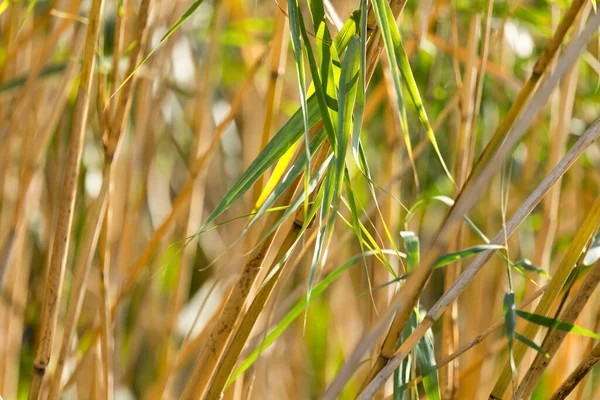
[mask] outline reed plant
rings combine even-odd
[[[600,49],[597,42],[600,23],[595,0],[505,2],[500,0],[411,2],[404,0],[308,1],[0,0],[0,396],[4,399],[418,399],[590,399],[599,397],[600,281],[599,104]]]

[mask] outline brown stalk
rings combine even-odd
[[[219,398],[222,392],[244,346],[257,320],[272,292],[274,287],[283,271],[285,264],[282,264],[275,273],[256,295],[248,309],[244,315],[239,327],[233,336],[225,352],[216,367],[211,381],[206,393],[202,398],[208,399]],[[271,272],[277,265],[279,261],[283,258],[291,247],[297,240],[302,226],[295,220],[286,235],[272,263],[268,269],[267,273]]]
[[[108,223],[110,210],[109,196],[111,184],[111,175],[112,167],[125,124],[131,102],[132,93],[136,80],[135,76],[127,84],[122,87],[119,99],[119,109],[116,113],[113,120],[108,122],[113,125],[104,125],[103,141],[105,153],[105,162],[101,192],[95,203],[94,210],[90,215],[88,222],[86,247],[83,247],[77,265],[74,289],[72,293],[66,318],[65,332],[54,377],[50,387],[49,398],[54,399],[60,395],[60,382],[65,362],[70,350],[71,333],[78,319],[91,263],[91,258],[95,251],[99,233],[103,222]],[[101,264],[101,291],[103,299],[100,304],[101,318],[104,322],[103,339],[100,349],[104,359],[103,380],[107,398],[112,398],[112,377],[109,371],[112,360],[110,356],[110,321],[106,321],[108,307],[106,303],[108,283],[107,279],[110,256],[105,245],[100,258]],[[147,23],[151,0],[143,0],[141,4],[137,22],[138,26],[137,49],[131,53],[129,63],[129,73],[131,73],[141,60],[148,34]],[[105,236],[109,227],[105,225],[103,231]]]
[[[89,215],[83,235],[82,243],[75,262],[74,275],[74,280],[66,314],[64,318],[64,333],[61,344],[56,366],[53,373],[47,398],[51,400],[57,399],[59,395],[60,382],[65,364],[67,358],[70,350],[70,344],[74,329],[80,314],[88,278],[91,267],[93,257],[98,240],[101,226],[106,210],[106,201],[108,190],[108,184],[103,184],[101,191],[88,212]],[[105,168],[103,172],[103,176],[107,183],[109,179],[109,169]]]
[[[273,242],[276,232],[267,233],[283,214],[284,210],[270,213],[260,237],[267,237],[251,253],[234,288],[230,292],[225,307],[201,351],[195,363],[195,367],[187,383],[181,399],[192,399],[202,397],[209,384],[212,373],[224,351],[230,336],[234,329],[247,298],[258,275],[261,271],[263,262]],[[290,203],[298,180],[283,194],[278,202],[279,205],[285,205]],[[311,132],[315,134],[317,130],[313,128]]]
[[[25,204],[31,183],[36,172],[42,163],[44,155],[52,134],[55,130],[66,105],[68,94],[74,80],[78,65],[76,61],[70,61],[58,85],[58,92],[52,98],[54,106],[33,135],[36,146],[26,146],[26,155],[22,163],[19,181],[19,189],[14,211],[12,217],[11,227],[0,253],[0,287],[3,280],[3,276],[7,273],[15,255],[14,246],[20,236],[24,234],[25,228],[24,218]],[[71,52],[75,57],[82,52],[84,36],[77,31]]]
[[[64,276],[67,251],[71,230],[76,193],[85,131],[87,124],[87,120],[94,65],[96,43],[99,31],[103,0],[94,0],[90,13],[83,60],[78,90],[72,129],[64,172],[63,182],[57,222],[48,272],[42,312],[41,335],[34,363],[34,373],[29,398],[35,400],[39,397],[42,380],[45,374],[47,366],[50,360],[52,346],[57,320],[57,316]]]
[[[8,152],[11,147],[10,145],[15,135],[21,132],[26,136],[27,131],[23,132],[22,124],[29,119],[24,116],[32,111],[31,102],[37,92],[36,88],[39,83],[38,78],[40,73],[57,42],[70,25],[72,21],[62,21],[52,33],[41,49],[37,49],[39,56],[35,58],[30,70],[24,87],[19,93],[12,112],[8,116],[8,132],[6,137],[3,137],[4,145],[2,149],[4,153],[0,158],[0,170],[5,170],[6,164],[10,159]],[[79,7],[80,1],[74,1],[71,6],[71,10],[76,11]],[[0,273],[0,284],[2,277]]]
[[[543,355],[538,353],[521,382],[516,394],[517,398],[530,398],[533,390],[539,381],[543,373],[561,345],[568,332],[556,329],[550,329],[543,341],[541,347],[548,353],[549,357]],[[600,282],[600,262],[596,263],[587,274],[583,282],[570,301],[570,302],[557,319],[568,324],[574,324],[585,306]]]
[[[589,373],[592,369],[600,360],[600,344],[597,344],[587,355],[576,368],[560,386],[554,394],[550,398],[550,400],[561,400],[566,398],[575,388]]]
[[[489,161],[495,158],[499,160],[499,150],[508,146],[503,146],[506,142],[506,136],[511,132],[511,128],[536,87],[537,83],[555,54],[567,31],[573,22],[584,2],[583,0],[575,0],[570,7],[551,40],[547,42],[543,52],[535,66],[532,74],[515,101],[507,115],[499,126],[474,167],[457,197],[455,205],[442,225],[431,246],[432,251],[426,252],[427,256],[421,261],[421,266],[409,279],[406,283],[407,290],[400,292],[402,300],[407,303],[402,307],[402,312],[396,315],[383,345],[382,350],[371,371],[365,384],[375,377],[391,357],[410,315],[412,308],[430,276],[431,272],[427,270],[428,263],[433,263],[437,257],[445,251],[446,245],[444,237],[452,237],[456,232],[455,223],[461,219],[465,212],[457,212],[459,203],[472,203],[472,198],[468,200],[468,194],[475,193],[474,188],[475,182],[484,183],[481,178],[483,169],[487,169],[491,175],[493,164]],[[409,289],[408,281],[412,281]],[[465,207],[465,211],[469,208]]]
[[[494,0],[486,0],[486,6],[483,18],[483,30],[480,48],[480,63],[478,66],[476,82],[474,92],[474,101],[470,135],[471,139],[471,154],[474,155],[474,150],[478,118],[480,110],[483,90],[483,85],[485,77],[485,73],[488,65],[489,48],[491,32],[491,21],[493,10]]]
[[[133,287],[136,281],[154,253],[155,249],[169,229],[175,217],[187,203],[188,197],[191,195],[194,184],[194,180],[201,171],[203,166],[208,160],[216,148],[225,130],[234,117],[241,102],[242,98],[246,91],[250,88],[252,80],[258,68],[262,64],[267,48],[252,67],[245,82],[231,103],[231,109],[220,124],[215,129],[209,145],[194,162],[190,170],[190,176],[174,201],[172,209],[165,219],[157,229],[146,247],[130,271],[111,309],[111,314],[114,316],[118,307]]]
[[[14,261],[18,267],[13,269],[7,276],[3,289],[3,297],[0,303],[0,324],[2,331],[0,335],[0,393],[7,398],[17,398],[18,382],[19,384],[20,355],[23,348],[23,336],[25,326],[27,301],[30,296],[27,289],[31,272],[32,251],[27,251],[29,243],[27,236],[23,235],[15,245],[15,251],[17,255]],[[5,302],[4,294],[11,300]]]
[[[467,352],[480,344],[493,333],[504,325],[504,318],[500,318],[493,324],[484,331],[469,342],[460,347],[458,350],[436,363],[438,369],[447,365]],[[460,370],[458,380],[461,381],[469,372],[474,370],[479,365],[489,356],[489,353],[494,353],[498,351],[507,344],[506,338],[503,338],[494,343],[492,351],[485,350],[481,352],[480,357],[475,361]],[[547,285],[538,290],[520,303],[517,308],[521,309],[529,305],[542,295],[547,287]],[[422,381],[422,376],[420,376],[408,383],[408,388],[412,387]]]
[[[458,296],[471,281],[477,273],[493,255],[493,250],[480,253],[455,283],[430,310],[424,319],[396,352],[394,356],[366,388],[359,398],[366,399],[369,394],[383,384],[408,353],[441,316],[445,310]],[[526,217],[535,207],[549,190],[583,152],[588,147],[600,136],[600,120],[595,122],[555,168],[534,191],[506,224],[506,232],[500,231],[490,243],[503,245],[505,237],[510,237]],[[597,210],[588,215],[589,220],[598,219]],[[579,236],[585,236],[590,224],[585,224],[586,232],[580,232]],[[551,290],[550,286],[544,293]],[[564,265],[569,264],[565,261]],[[576,250],[571,252],[575,254]]]
[[[137,82],[137,75],[133,75],[122,88],[117,102],[111,102],[104,113],[103,139],[105,166],[108,170],[106,180],[102,180],[107,186],[106,211],[102,228],[99,269],[101,298],[100,302],[101,342],[99,348],[99,357],[102,361],[102,380],[105,391],[105,398],[109,400],[113,398],[114,386],[113,367],[113,353],[112,324],[110,316],[110,269],[111,261],[109,233],[112,229],[112,203],[113,169],[127,120],[132,101],[134,88]],[[141,61],[147,44],[149,32],[149,15],[153,0],[142,0],[140,4],[136,23],[135,38],[137,45],[130,55],[127,76],[131,76]],[[118,75],[118,65],[123,43],[124,29],[127,13],[120,15],[117,9],[117,22],[115,28],[115,46],[113,50],[113,71],[111,83],[111,90],[117,87]],[[129,2],[124,1],[122,6],[125,11]],[[112,114],[112,120],[107,116]],[[139,111],[143,112],[141,106]]]

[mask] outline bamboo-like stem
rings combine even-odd
[[[53,99],[54,105],[44,122],[33,136],[36,146],[30,146],[26,149],[27,153],[21,168],[19,189],[11,224],[11,229],[2,244],[2,250],[0,250],[0,286],[2,285],[3,277],[7,272],[15,254],[14,246],[20,235],[24,234],[25,226],[24,219],[25,203],[34,176],[41,164],[53,131],[56,129],[61,115],[64,111],[67,101],[68,95],[78,67],[78,62],[69,62],[58,86],[60,89]],[[82,52],[84,36],[77,32],[71,49],[72,55],[77,56]]]
[[[488,60],[491,29],[491,22],[493,11],[494,0],[486,0],[486,6],[483,18],[483,29],[480,50],[480,57],[481,61],[477,71],[477,75],[474,93],[474,100],[471,127],[471,132],[470,136],[472,139],[471,153],[474,151],[474,144],[476,136],[478,118],[480,109],[483,90],[483,85],[485,77],[485,73],[488,65]]]
[[[262,264],[279,229],[269,234],[270,229],[283,215],[284,209],[270,214],[258,238],[264,238],[262,242],[255,247],[249,257],[235,286],[230,293],[224,309],[211,333],[196,362],[195,368],[182,395],[182,399],[204,398],[210,386],[212,378],[223,361],[226,349],[234,330],[250,291],[262,268]],[[251,314],[246,313],[247,317],[240,334],[246,338],[239,337],[240,343],[232,350],[231,355],[237,353],[235,358],[227,362],[226,368],[232,369],[242,347],[245,342],[276,281],[273,277],[268,285],[272,285],[270,289],[264,288],[258,296]],[[286,238],[278,251],[276,260],[270,268],[274,268],[279,260],[285,255],[297,239],[293,228],[286,236]],[[300,176],[294,182],[281,196],[278,201],[279,204],[286,205],[290,203],[293,195],[300,183]],[[316,166],[321,164],[329,147],[325,145],[320,151]],[[310,135],[314,136],[322,127],[322,123],[318,123],[310,129]],[[230,373],[225,373],[223,387]],[[293,240],[289,237],[293,236]]]
[[[18,268],[13,268],[11,274],[7,275],[0,304],[0,323],[2,334],[0,334],[0,393],[7,398],[17,398],[20,354],[23,348],[23,337],[26,318],[25,314],[27,301],[30,296],[27,289],[31,272],[32,251],[28,251],[29,239],[23,235],[15,245],[16,257],[14,261]],[[5,301],[5,295],[9,298],[9,302]]]
[[[115,18],[116,19],[114,31],[113,54],[110,86],[111,90],[116,90],[119,79],[119,63],[123,47],[126,23],[126,12],[129,0],[121,0],[120,4],[120,9],[117,8]],[[113,108],[113,113],[115,112]]]
[[[90,271],[95,248],[97,244],[102,224],[106,210],[109,177],[110,169],[106,167],[103,172],[104,182],[100,192],[90,208],[88,220],[83,235],[82,244],[75,263],[73,287],[64,321],[64,333],[56,366],[53,372],[53,379],[51,379],[48,395],[48,400],[53,400],[59,397],[60,382],[65,364],[67,358],[70,350],[70,343],[81,309],[88,277]]]
[[[550,400],[560,400],[565,399],[588,374],[592,369],[600,360],[600,342],[589,353],[576,368],[560,386],[550,398]]]
[[[538,353],[521,382],[519,387],[516,392],[516,398],[529,398],[543,373],[561,345],[568,332],[556,329],[550,329],[545,337],[541,347],[548,353],[549,357],[543,355]],[[558,317],[559,320],[568,324],[574,324],[582,310],[597,287],[600,282],[600,262],[597,262],[587,274],[583,282],[565,309]]]
[[[280,266],[275,273],[256,295],[244,316],[240,325],[216,368],[214,375],[206,394],[203,398],[208,399],[218,399],[222,392],[244,346],[257,320],[272,292],[280,276],[284,269],[285,264]],[[287,233],[271,265],[268,270],[267,274],[274,269],[292,246],[297,241],[302,225],[294,221],[291,228]]]
[[[501,159],[498,155],[501,148],[507,149],[506,138],[511,131],[512,126],[533,92],[537,84],[556,52],[565,35],[583,4],[583,0],[575,0],[565,15],[552,39],[548,41],[529,79],[510,109],[507,115],[499,126],[471,172],[457,198],[455,205],[444,222],[431,246],[431,250],[421,263],[423,267],[418,269],[408,280],[413,282],[409,289],[408,281],[405,290],[400,292],[406,304],[402,307],[402,312],[395,316],[379,356],[372,369],[365,383],[373,379],[390,358],[409,318],[412,308],[430,276],[430,271],[426,270],[428,263],[432,263],[445,250],[444,235],[453,236],[457,232],[452,219],[458,222],[465,213],[457,211],[460,202],[467,203],[472,203],[473,199],[467,199],[468,195],[475,192],[474,188],[475,182],[484,183],[481,178],[483,170],[487,168],[491,174],[492,159]]]
[[[447,365],[467,352],[480,344],[493,333],[501,327],[504,326],[505,320],[504,318],[500,318],[494,323],[473,339],[459,348],[458,350],[436,363],[437,368],[439,369]],[[529,305],[542,295],[548,286],[546,285],[539,289],[521,302],[518,306],[519,310]],[[487,356],[486,352],[482,352],[479,360],[472,362],[468,367],[461,368],[459,376],[459,380],[470,371],[483,361]],[[495,352],[498,347],[506,345],[506,339],[502,339],[493,345],[494,350],[491,352]],[[409,388],[422,381],[422,375],[412,380],[408,385]]]
[[[89,19],[82,67],[81,71],[71,135],[67,156],[54,239],[48,272],[42,312],[41,335],[35,358],[33,379],[29,396],[30,400],[38,399],[43,378],[50,359],[64,275],[67,251],[70,237],[81,157],[89,106],[89,101],[94,67],[95,51],[100,25],[103,0],[95,0],[92,4]]]
[[[78,318],[91,262],[91,256],[95,251],[100,228],[104,222],[104,244],[101,255],[100,280],[102,299],[100,306],[101,316],[103,323],[103,339],[100,348],[100,353],[103,359],[103,387],[106,392],[106,398],[112,398],[112,378],[111,371],[112,358],[109,353],[112,347],[110,337],[110,321],[106,321],[109,305],[105,302],[109,300],[108,291],[108,274],[110,259],[110,255],[106,236],[109,228],[110,203],[108,199],[111,185],[111,170],[126,121],[127,111],[130,106],[132,93],[136,80],[135,75],[122,89],[119,99],[119,108],[113,120],[104,119],[108,124],[104,126],[105,131],[103,138],[105,157],[102,188],[96,204],[97,211],[90,213],[88,237],[91,238],[84,249],[87,254],[88,259],[80,259],[77,264],[76,282],[67,313],[65,332],[54,377],[50,387],[49,398],[54,399],[60,395],[60,382],[65,362],[68,355],[71,333]],[[141,60],[148,34],[148,17],[151,0],[144,0],[141,4],[137,22],[138,26],[137,49],[130,54],[129,65],[130,74]],[[81,257],[87,257],[83,253]]]
[[[217,147],[220,140],[227,127],[234,117],[241,103],[243,96],[250,87],[253,78],[258,68],[262,63],[266,54],[266,48],[265,51],[252,67],[246,80],[231,103],[231,109],[220,124],[215,129],[209,145],[194,162],[190,171],[190,176],[173,202],[173,207],[162,223],[156,230],[146,247],[135,263],[120,290],[111,310],[111,314],[114,316],[118,307],[129,293],[133,287],[135,282],[149,261],[160,242],[169,229],[176,216],[183,208],[187,203],[188,197],[191,195],[194,184],[194,180]]]

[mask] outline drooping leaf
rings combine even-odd
[[[418,267],[420,256],[419,244],[419,240],[415,233],[410,231],[401,231],[400,234],[404,242],[406,250],[407,260],[407,273],[409,273]]]
[[[182,15],[169,29],[163,36],[160,40],[158,44],[154,47],[124,80],[118,88],[114,92],[111,96],[112,97],[127,83],[148,60],[160,46],[162,46],[166,41],[196,10],[203,2],[205,0],[195,0]]]
[[[446,196],[440,196],[427,197],[416,202],[408,211],[405,217],[404,221],[405,225],[413,218],[416,212],[424,206],[430,203],[435,201],[440,202],[451,208],[454,204],[454,200]]]
[[[421,121],[426,130],[427,134],[444,170],[450,181],[454,183],[452,176],[445,163],[442,156],[433,131],[430,124],[409,63],[408,57],[403,46],[397,24],[389,4],[387,0],[374,0],[372,4],[375,14],[378,26],[379,26],[392,72],[393,80],[399,104],[402,97],[402,86],[398,74],[398,69],[406,82],[406,88],[409,93]],[[402,113],[400,109],[401,118]]]
[[[492,250],[497,250],[505,247],[499,245],[485,244],[470,247],[459,251],[446,254],[442,256],[437,260],[432,268],[439,268],[445,266],[463,258],[468,257],[472,255],[483,251]]]
[[[548,358],[549,356],[550,355],[534,342],[526,337],[522,335],[517,332],[515,332],[515,338],[534,350]]]
[[[512,349],[515,336],[516,324],[516,313],[515,296],[514,292],[510,291],[505,294],[503,303],[504,307],[505,319],[505,333],[508,340],[508,344],[510,363],[513,374],[516,374],[516,366],[514,360]]]
[[[527,259],[523,259],[516,262],[512,264],[513,267],[519,269],[536,273],[537,274],[547,277],[549,277],[548,273],[544,270],[534,265],[531,261]]]

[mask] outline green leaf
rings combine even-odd
[[[275,202],[293,183],[304,170],[307,159],[307,154],[305,153],[299,156],[282,180],[267,197],[249,222],[242,235],[246,233],[253,224],[257,222],[267,209],[271,208]],[[322,129],[313,139],[310,144],[310,152],[315,152],[324,141],[325,139],[325,134]]]
[[[438,400],[441,398],[435,356],[432,332],[430,328],[417,344],[414,350],[416,361],[421,371],[423,386],[428,400]],[[410,379],[410,364],[405,362],[396,370],[394,377],[394,399],[404,399],[408,397],[405,395],[406,387]],[[416,309],[414,309],[408,322],[398,346],[407,339],[419,323],[421,319]],[[395,378],[398,374],[398,379]]]
[[[539,353],[543,355],[547,358],[549,358],[549,354],[534,342],[526,337],[522,335],[517,332],[515,332],[515,337],[520,341],[529,347],[535,350]]]
[[[533,272],[540,275],[547,277],[549,277],[548,273],[544,270],[534,265],[531,261],[527,259],[523,259],[511,264],[511,266],[517,269]]]
[[[516,374],[516,366],[514,360],[512,349],[515,336],[516,324],[516,315],[515,296],[514,292],[510,291],[505,294],[503,305],[504,303],[505,323],[505,331],[508,341],[508,347],[509,351],[510,363],[513,374]]]
[[[520,317],[527,320],[532,323],[546,327],[550,329],[555,329],[569,332],[581,335],[595,339],[600,339],[600,335],[593,332],[584,328],[574,325],[555,319],[532,313],[527,312],[522,310],[517,310],[516,314]]]
[[[303,50],[304,46],[300,32],[303,27],[302,16],[301,12],[298,7],[297,0],[288,0],[289,19],[290,27],[290,33],[295,62],[301,102],[301,107],[304,124],[304,138],[306,155],[304,167],[305,171],[304,189],[308,191],[308,179],[310,168],[310,160],[311,156],[309,142],[310,142],[309,133],[309,125],[307,96],[306,89]],[[308,205],[308,197],[306,197],[305,210]],[[310,43],[307,41],[306,45],[310,48]]]
[[[409,273],[418,267],[420,256],[419,244],[419,240],[415,233],[410,231],[401,231],[400,234],[404,242],[406,251],[407,261],[407,273]]]
[[[455,252],[446,254],[440,257],[436,262],[432,268],[439,268],[445,266],[454,262],[462,258],[468,257],[472,255],[483,251],[496,250],[504,248],[504,246],[488,244],[483,244],[474,246]]]
[[[217,206],[207,218],[199,231],[203,231],[212,221],[224,212],[236,201],[253,186],[254,183],[300,138],[304,129],[302,110],[298,110],[280,130],[253,161],[248,168],[225,195]],[[314,125],[319,119],[319,111],[316,103],[316,99],[310,98],[308,102],[309,118],[309,125]]]
[[[428,118],[405,51],[401,39],[400,34],[394,16],[387,0],[374,0],[372,4],[375,12],[377,23],[380,29],[390,64],[394,84],[400,108],[400,119],[403,115],[401,103],[402,95],[402,87],[398,74],[399,69],[406,83],[407,89],[417,111],[420,120],[424,127],[444,170],[450,181],[454,183],[452,176],[447,167],[440,152],[438,144]]]

